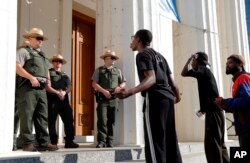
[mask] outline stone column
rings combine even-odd
[[[16,26],[17,18],[17,1],[2,1],[0,8],[0,19],[3,24],[1,26],[0,34],[2,38],[0,41],[1,49],[0,72],[1,79],[0,82],[0,88],[1,92],[0,97],[0,139],[1,137],[0,146],[0,153],[4,153],[12,151],[13,143],[14,108],[15,81],[16,45],[17,24]]]
[[[220,10],[218,10],[218,20],[220,23],[219,29],[218,27],[219,32],[220,52],[222,57],[221,62],[221,67],[223,76],[225,76],[225,64],[228,56],[234,53],[243,55],[246,61],[246,69],[249,70],[249,50],[247,36],[246,23],[245,8],[245,4],[244,0],[242,0],[236,1],[238,0],[231,1],[223,0],[217,2],[217,5]],[[223,81],[224,91],[225,96],[226,96],[230,97],[232,92],[228,91],[231,86],[231,76],[227,76]]]
[[[176,116],[177,126],[177,131],[180,141],[204,141],[204,126],[205,122],[199,119],[195,114],[196,111],[200,109],[198,91],[197,80],[193,78],[183,78],[180,74],[184,65],[189,57],[194,53],[198,51],[205,51],[209,56],[209,61],[211,64],[211,70],[214,74],[219,88],[221,88],[220,59],[220,54],[219,47],[217,23],[219,23],[216,18],[217,17],[216,2],[215,0],[209,1],[200,1],[190,0],[192,1],[178,0],[178,10],[180,15],[181,21],[180,23],[174,23],[174,67],[176,72],[175,76],[182,94],[182,101],[177,106],[177,112]]]

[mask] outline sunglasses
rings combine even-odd
[[[64,62],[61,60],[54,60],[51,62],[62,63]]]
[[[116,60],[116,58],[115,57],[111,57],[111,60]]]
[[[35,40],[41,41],[45,40],[43,39],[45,38],[39,36],[37,37],[33,37],[37,39]]]

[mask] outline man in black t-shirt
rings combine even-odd
[[[184,77],[193,77],[197,79],[198,83],[198,87],[200,103],[200,113],[205,114],[205,138],[204,142],[206,158],[208,163],[229,163],[229,159],[227,150],[224,141],[225,120],[224,115],[222,111],[214,102],[215,98],[219,97],[217,85],[214,76],[208,67],[206,66],[209,65],[208,61],[208,57],[206,53],[202,52],[198,52],[189,58],[182,71],[181,75]],[[192,69],[188,70],[188,66],[191,62]]]
[[[132,38],[132,42],[130,48],[134,51],[138,51],[136,58],[136,62],[137,68],[140,84],[133,88],[128,90],[124,90],[117,94],[120,99],[126,98],[139,92],[141,92],[143,97],[145,98],[143,107],[144,117],[144,126],[145,148],[146,163],[182,163],[182,160],[179,149],[175,126],[175,122],[174,103],[180,102],[180,96],[179,91],[173,80],[172,74],[165,58],[161,54],[157,52],[153,49],[149,47],[152,40],[152,35],[150,31],[143,29],[136,32],[136,33]]]

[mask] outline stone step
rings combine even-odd
[[[62,144],[59,150],[55,152],[24,152],[21,150],[14,151],[6,154],[0,154],[0,163],[17,163],[15,162],[22,163],[126,163],[124,162],[131,163],[145,163],[144,148],[137,146],[120,146],[112,148],[100,148],[102,149],[95,148],[95,145],[90,143],[81,143],[80,148],[74,149],[65,149]],[[183,160],[183,163],[206,163],[206,160],[204,152],[204,147],[203,142],[190,142],[186,143],[180,143],[180,148]],[[238,146],[238,141],[233,141],[231,142],[227,142],[227,147],[234,146]]]

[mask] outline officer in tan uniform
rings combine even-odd
[[[114,66],[115,61],[120,58],[112,51],[108,49],[100,58],[104,60],[104,65],[96,69],[92,77],[92,85],[96,92],[97,112],[97,139],[98,143],[96,147],[98,148],[107,147],[113,147],[114,133],[115,118],[115,114],[118,108],[118,99],[114,97],[114,93],[119,93],[123,88],[124,90],[126,80],[122,74],[120,69]]]
[[[22,36],[29,41],[29,46],[21,48],[17,51],[16,64],[17,83],[16,94],[16,103],[19,119],[20,117],[20,136],[23,143],[22,147],[23,151],[47,151],[45,150],[53,151],[57,150],[57,147],[49,143],[49,135],[47,130],[48,126],[47,117],[47,99],[45,87],[50,84],[49,79],[48,65],[48,60],[45,55],[45,54],[41,49],[43,41],[47,40],[47,37],[44,36],[43,31],[39,28],[32,28],[31,30]],[[32,135],[33,126],[35,127],[37,146],[35,144],[35,138],[33,134]]]

